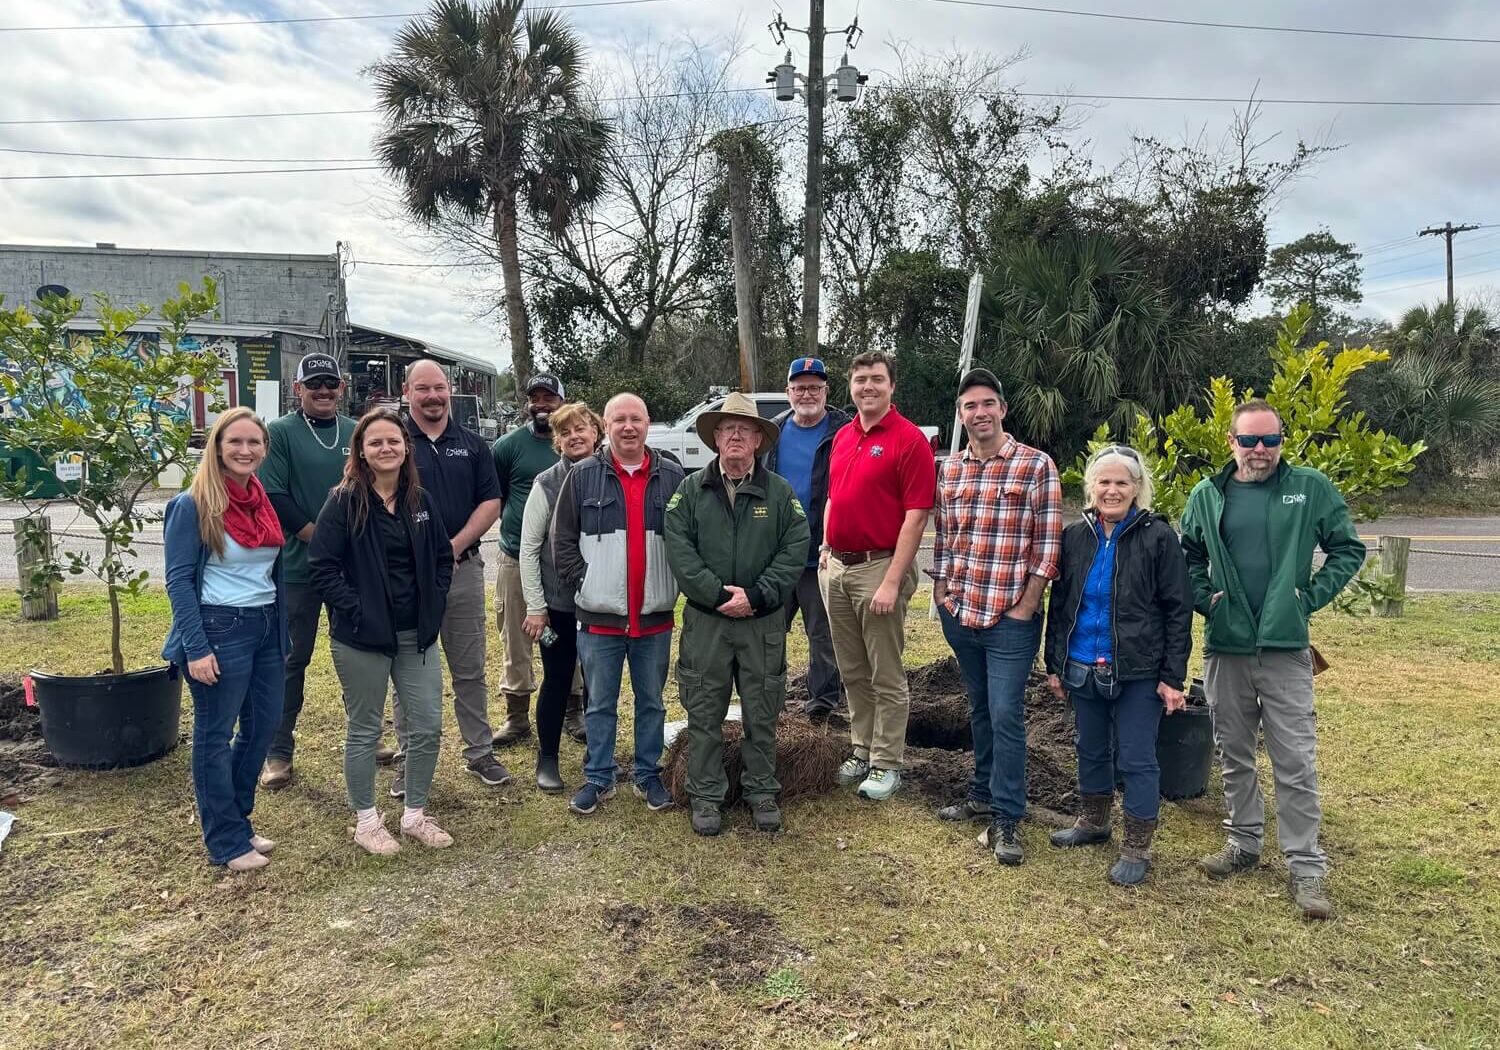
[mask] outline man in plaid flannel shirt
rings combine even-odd
[[[1016,830],[1025,810],[1025,762],[1024,689],[1042,637],[1041,598],[1049,580],[1056,578],[1061,554],[1062,500],[1057,468],[1047,454],[1019,442],[1002,428],[1007,408],[1000,382],[990,371],[977,367],[961,378],[956,405],[970,442],[962,452],[945,460],[939,470],[935,514],[934,595],[946,639],[956,654],[970,703],[976,769],[967,799],[939,810],[941,820],[990,822],[989,841],[998,862],[1018,866],[1024,858]]]

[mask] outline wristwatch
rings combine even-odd
[[[818,548],[820,552],[831,552],[833,548],[828,543],[824,543]]]

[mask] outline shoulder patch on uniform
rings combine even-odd
[[[806,517],[805,511],[801,504],[799,499],[793,496],[790,501],[790,502],[795,514],[799,517]]]
[[[669,511],[676,507],[682,500],[682,495],[681,491],[675,491],[669,499],[666,508]]]

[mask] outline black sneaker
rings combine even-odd
[[[394,798],[404,798],[406,793],[405,780],[405,765],[397,768],[390,784],[389,791],[390,796]]]
[[[1024,855],[1017,831],[1017,824],[1006,821],[996,820],[991,826],[989,832],[989,842],[998,863],[1009,866],[1020,866],[1024,860]]]
[[[613,798],[616,792],[616,787],[612,784],[607,787],[603,787],[587,782],[572,798],[569,803],[569,810],[577,814],[586,816],[595,813],[600,803]]]
[[[967,799],[960,802],[942,807],[937,812],[938,820],[953,822],[990,822],[992,817],[990,804]]]
[[[771,833],[781,832],[782,828],[782,815],[775,798],[768,797],[759,799],[750,804],[755,828],[760,831]]]
[[[633,787],[637,796],[644,798],[649,809],[654,812],[659,812],[669,809],[674,805],[670,794],[663,784],[659,776],[650,776]]]
[[[491,754],[485,754],[468,762],[466,768],[468,772],[482,781],[486,786],[495,787],[502,786],[509,783],[512,778],[506,767]]]

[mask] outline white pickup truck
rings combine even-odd
[[[702,413],[720,409],[727,395],[715,393],[671,424],[653,424],[648,431],[648,446],[675,455],[686,470],[690,472],[707,465],[714,453],[704,445],[696,432],[696,420]],[[789,408],[789,401],[784,392],[752,392],[747,395],[756,405],[758,412],[763,418],[772,419]],[[940,454],[938,427],[924,426],[919,428],[928,438],[936,454]]]

